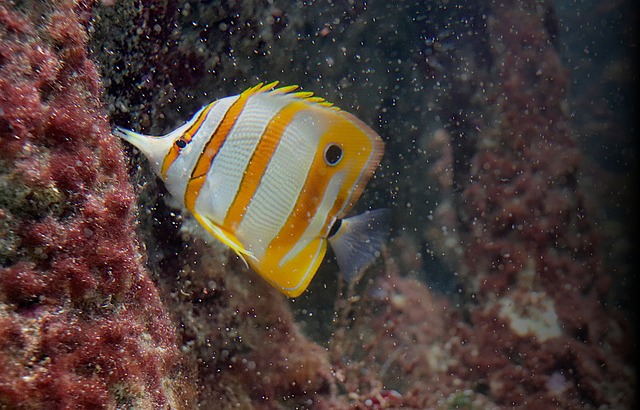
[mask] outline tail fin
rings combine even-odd
[[[379,255],[389,235],[389,227],[390,209],[378,209],[348,218],[342,220],[340,226],[335,234],[328,239],[334,251],[342,275],[347,282],[352,282],[359,278],[366,268],[372,264]]]

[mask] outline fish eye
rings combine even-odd
[[[187,144],[187,142],[181,138],[180,138],[176,140],[175,143],[178,148],[181,149],[185,148]]]
[[[340,161],[343,155],[343,151],[341,146],[337,144],[333,143],[328,145],[325,149],[324,154],[324,158],[327,164],[331,166],[337,165]]]

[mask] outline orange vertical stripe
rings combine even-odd
[[[332,176],[343,172],[345,177],[337,197],[331,209],[327,214],[321,232],[328,232],[330,222],[334,216],[342,217],[349,211],[359,196],[378,163],[383,149],[380,141],[376,134],[367,132],[369,127],[361,128],[359,121],[354,120],[353,116],[324,111],[323,115],[333,116],[332,125],[320,139],[318,148],[303,188],[293,210],[283,228],[269,246],[268,257],[280,262],[291,247],[286,244],[292,244],[299,240],[311,222],[311,216],[317,213]],[[323,153],[324,146],[333,140],[341,140],[345,147],[346,157],[336,166],[328,168],[324,162]]]
[[[268,259],[274,262],[276,266],[289,251],[294,244],[298,242],[311,222],[313,216],[318,210],[325,192],[330,181],[330,173],[323,172],[323,168],[325,167],[322,150],[318,150],[311,165],[305,182],[293,209],[282,229],[269,245],[267,252]]]
[[[201,127],[210,111],[217,102],[213,102],[206,107],[199,115],[194,123],[179,137],[188,144]],[[178,145],[173,144],[169,152],[165,157],[161,169],[161,175],[164,180],[166,180],[168,170],[178,157],[182,149],[177,146]]]
[[[192,171],[191,176],[186,188],[185,193],[184,203],[187,209],[194,212],[196,201],[200,193],[202,187],[206,181],[206,176],[212,164],[215,157],[226,140],[230,132],[247,103],[249,97],[254,94],[253,87],[239,95],[238,99],[229,107],[222,120],[205,145]]]
[[[239,189],[229,209],[225,218],[224,225],[227,229],[235,230],[240,223],[246,212],[248,206],[255,194],[272,157],[286,129],[293,119],[296,114],[307,106],[306,102],[296,101],[288,104],[276,114],[272,118],[267,126],[253,152],[243,176]]]

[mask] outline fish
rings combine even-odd
[[[236,95],[219,99],[203,107],[186,123],[164,136],[145,135],[117,126],[113,133],[141,151],[173,197],[178,198],[204,229],[235,252],[243,261],[273,286],[289,297],[297,297],[305,291],[324,258],[330,243],[343,279],[354,282],[379,256],[388,236],[389,210],[382,208],[347,217],[382,159],[384,147],[381,137],[356,117],[308,91],[302,91],[295,85],[276,88],[279,82],[260,83]]]

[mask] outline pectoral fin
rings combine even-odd
[[[390,213],[390,209],[378,209],[348,218],[342,219],[334,235],[328,238],[334,252],[342,275],[347,282],[352,282],[359,278],[366,268],[373,263],[380,254],[389,234],[388,224]]]

